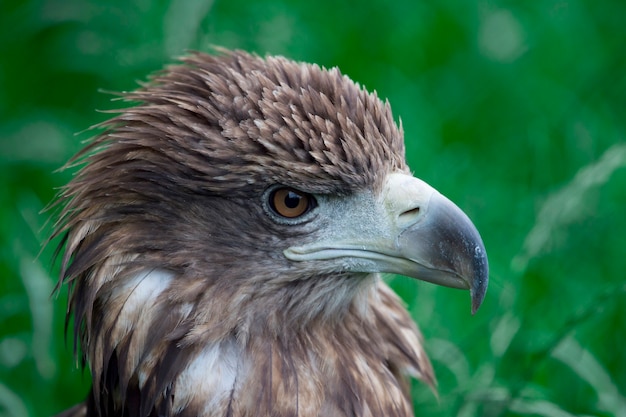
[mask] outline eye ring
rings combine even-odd
[[[315,198],[310,194],[288,187],[277,187],[269,192],[267,202],[273,214],[287,220],[295,220],[309,213],[317,204]]]

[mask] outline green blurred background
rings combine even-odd
[[[91,134],[84,129],[108,117],[96,111],[117,108],[107,91],[126,91],[188,49],[208,50],[211,44],[285,56],[335,67],[388,100],[404,126],[409,163],[415,174],[441,190],[469,214],[483,235],[490,258],[491,282],[484,306],[472,318],[467,294],[398,277],[390,279],[424,332],[439,381],[439,400],[422,383],[413,383],[417,416],[626,416],[626,131],[626,4],[623,0],[459,1],[233,0],[200,1],[0,0],[0,416],[49,416],[82,399],[89,387],[89,375],[78,368],[72,354],[72,341],[64,339],[65,292],[50,298],[59,268],[51,265],[53,246],[39,250],[51,227],[41,211],[72,172],[55,172]]]

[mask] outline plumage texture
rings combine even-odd
[[[287,224],[274,221],[262,203],[268,189],[278,184],[316,195],[337,198],[363,193],[379,194],[388,173],[407,171],[401,130],[394,123],[389,106],[335,70],[273,57],[261,58],[241,52],[223,52],[218,57],[195,53],[155,76],[137,91],[123,95],[126,100],[138,103],[99,126],[105,129],[71,163],[84,165],[60,195],[61,213],[54,236],[63,236],[62,279],[70,289],[69,314],[74,316],[74,332],[94,379],[90,400],[67,413],[76,415],[127,416],[407,416],[413,414],[406,378],[407,374],[434,385],[432,368],[423,349],[421,335],[396,295],[373,273],[356,273],[310,262],[294,263],[285,258],[282,250],[301,241],[316,241],[320,232],[309,223]]]

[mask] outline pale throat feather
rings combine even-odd
[[[353,298],[344,323],[333,324],[339,336],[327,331],[327,324],[314,326],[307,332],[296,332],[285,329],[285,338],[280,340],[261,332],[252,338],[231,336],[218,340],[208,340],[193,351],[181,365],[170,386],[172,390],[156,395],[160,397],[172,396],[171,409],[175,415],[192,411],[200,416],[220,415],[231,406],[234,412],[242,414],[258,412],[264,406],[269,413],[279,400],[283,407],[304,415],[315,414],[319,411],[339,415],[340,404],[336,392],[343,389],[347,381],[359,381],[358,385],[362,390],[351,400],[358,401],[365,415],[378,415],[377,405],[371,402],[383,391],[396,412],[400,410],[410,411],[410,404],[406,402],[404,389],[387,368],[386,360],[391,359],[404,369],[406,374],[429,379],[430,375],[421,374],[418,363],[426,359],[420,343],[421,336],[415,327],[402,328],[393,336],[400,346],[411,351],[405,359],[380,334],[375,342],[380,345],[373,347],[363,343],[370,335],[359,335],[362,328],[390,328],[380,321],[402,321],[403,309],[396,311],[398,299],[381,280],[375,278],[367,281],[368,290]],[[139,388],[143,390],[152,374],[161,345],[153,346],[157,351],[149,353],[150,346],[144,344],[154,332],[160,332],[149,317],[170,300],[167,293],[172,290],[176,278],[173,273],[158,269],[137,272],[128,277],[123,284],[114,288],[107,300],[110,310],[120,309],[116,319],[112,321],[111,344],[116,347],[122,340],[131,338],[125,363],[119,363],[120,369],[127,367],[135,370]],[[172,312],[181,315],[180,320],[193,319],[192,308],[189,304]],[[345,362],[345,354],[349,352],[354,361]],[[181,335],[178,345],[184,344],[187,335]],[[372,311],[372,303],[382,310],[377,312]],[[261,406],[254,401],[264,397]],[[167,341],[168,335],[163,333],[162,338]]]

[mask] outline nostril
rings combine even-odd
[[[419,206],[412,209],[406,211],[400,214],[398,218],[401,222],[412,222],[416,220],[420,213],[420,208]]]

